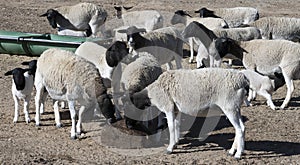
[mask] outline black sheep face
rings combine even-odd
[[[128,55],[129,51],[125,42],[117,41],[114,43],[107,49],[106,54],[106,59],[107,63],[110,67],[114,67],[118,65],[118,64],[124,57]]]
[[[209,10],[206,8],[202,8],[197,11],[194,12],[196,13],[200,13],[200,16],[201,18],[208,17],[220,18],[220,17],[215,15],[214,12],[214,11]]]
[[[24,74],[27,70],[28,72],[28,69],[16,68],[12,70],[5,73],[5,76],[12,75],[13,75],[13,80],[16,86],[17,91],[18,90],[22,90],[24,89],[26,84],[25,84],[26,82]]]
[[[183,17],[187,16],[192,17],[185,11],[181,10],[177,10],[174,14],[172,18],[171,19],[171,24],[174,24],[172,25],[179,23],[185,23],[183,21]]]
[[[59,12],[53,9],[48,9],[46,13],[40,16],[43,17],[47,17],[47,19],[49,23],[54,29],[57,28],[56,17],[59,13],[57,13]]]

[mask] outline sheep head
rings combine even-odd
[[[141,37],[139,33],[142,32],[146,32],[146,29],[142,28],[138,28],[135,26],[131,26],[126,29],[122,29],[117,31],[120,33],[126,33],[127,37],[128,44],[129,48],[130,46],[129,53],[133,53],[132,52],[135,47],[135,38],[137,38]],[[142,44],[141,42],[140,44]],[[141,45],[140,47],[142,47]]]
[[[200,10],[195,11],[195,13],[200,13],[200,17],[202,18],[207,17],[220,18],[222,18],[214,14],[214,11],[212,11],[204,7],[205,8],[198,9]]]
[[[57,15],[61,15],[60,14],[57,10],[52,9],[48,9],[47,12],[39,16],[42,17],[47,17],[47,19],[49,23],[54,29],[57,28],[57,24],[56,19]]]
[[[174,24],[172,25],[179,23],[185,23],[185,21],[184,21],[186,16],[191,17],[193,16],[189,15],[186,11],[181,10],[177,10],[174,14],[172,18],[171,19],[171,24]]]
[[[106,60],[107,64],[111,67],[115,67],[121,62],[124,57],[128,55],[129,51],[125,42],[117,41],[114,43],[107,49],[106,54]]]
[[[24,74],[27,71],[29,71],[29,69],[16,68],[14,69],[9,71],[4,74],[6,76],[13,75],[13,80],[16,86],[16,89],[19,90],[23,90],[25,87],[25,82],[26,82]]]

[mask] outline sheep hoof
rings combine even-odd
[[[57,129],[58,128],[62,128],[64,126],[60,123],[58,124],[56,124]]]
[[[106,123],[110,125],[113,123],[115,123],[117,121],[116,118],[110,118],[106,120]]]
[[[71,135],[71,140],[76,140],[77,139],[76,135],[72,136]]]
[[[241,160],[241,157],[240,156],[238,157],[235,156],[234,159],[237,160]]]
[[[167,150],[166,149],[165,154],[169,154],[167,155],[172,154],[172,151]]]

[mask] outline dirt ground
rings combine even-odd
[[[54,116],[50,98],[47,102],[46,112],[42,117],[42,127],[35,127],[34,118],[35,110],[33,97],[30,106],[30,116],[33,121],[27,125],[24,121],[24,116],[21,106],[19,122],[13,125],[14,105],[11,92],[11,77],[4,76],[5,72],[20,65],[22,61],[38,58],[15,55],[0,54],[0,82],[1,86],[0,95],[0,164],[300,164],[300,107],[300,81],[295,81],[295,90],[291,101],[287,109],[274,111],[267,107],[264,98],[258,97],[253,107],[242,107],[242,113],[246,128],[245,151],[242,160],[238,161],[227,155],[227,151],[233,142],[234,130],[224,116],[217,117],[218,124],[213,131],[207,133],[208,138],[200,137],[192,131],[189,135],[182,131],[182,139],[174,154],[168,155],[163,153],[165,146],[143,149],[121,149],[99,144],[99,131],[104,127],[94,123],[84,125],[85,133],[82,138],[75,140],[70,139],[70,129],[71,123],[69,119],[68,110],[61,110],[64,127],[60,128],[55,128]],[[260,12],[260,16],[281,16],[300,17],[300,1],[272,0],[236,0],[232,1],[224,0],[175,0],[171,1],[163,0],[127,0],[119,1],[89,0],[92,2],[103,6],[109,13],[107,29],[117,25],[114,14],[113,4],[135,5],[135,10],[155,9],[165,13],[166,18],[179,8],[189,11],[193,15],[193,11],[203,7],[212,8],[246,6],[256,7]],[[66,0],[62,2],[58,0],[10,0],[0,2],[0,30],[39,33],[56,33],[50,27],[46,19],[40,17],[47,9],[65,5],[75,4],[82,1],[76,0]],[[285,86],[274,93],[273,98],[275,105],[279,106],[283,102],[286,92]],[[198,124],[191,126],[191,130],[198,132],[204,119],[200,118]]]

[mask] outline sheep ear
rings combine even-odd
[[[127,33],[127,29],[121,29],[116,32],[120,33]]]
[[[30,61],[24,61],[26,62],[22,62],[21,65],[29,65]]]
[[[43,13],[45,14],[40,15],[40,17],[47,17],[48,13]]]
[[[133,6],[127,7],[123,6],[123,7],[125,10],[129,10],[129,9],[133,8]]]
[[[136,31],[139,32],[146,32],[146,29],[144,28],[140,28]]]
[[[122,9],[122,7],[118,6],[114,6],[114,9],[118,11],[121,11]]]
[[[201,9],[194,11],[194,13],[200,13]]]
[[[11,70],[7,72],[3,75],[8,76],[13,74],[13,70]]]

